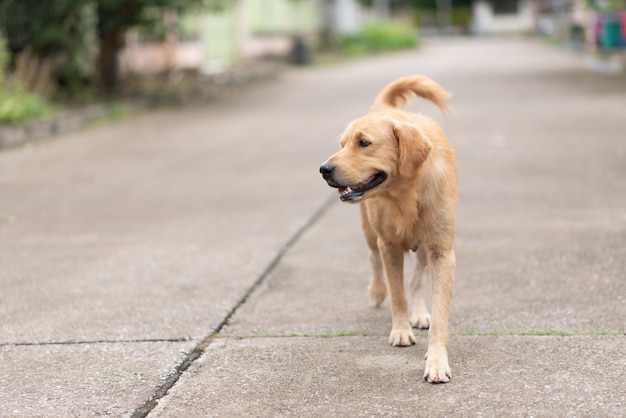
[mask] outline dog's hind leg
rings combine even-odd
[[[372,277],[368,289],[370,297],[376,306],[380,306],[385,299],[387,294],[387,287],[384,276],[383,264],[378,246],[376,233],[372,228],[369,222],[366,209],[364,205],[360,205],[361,213],[362,229],[370,251],[370,259],[372,270]]]
[[[416,254],[417,261],[413,278],[410,284],[410,295],[412,303],[411,325],[415,328],[426,329],[430,328],[431,316],[426,306],[425,299],[425,293],[426,283],[429,279],[428,264],[428,260],[426,252],[423,247],[417,247]]]

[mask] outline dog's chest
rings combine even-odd
[[[386,205],[373,205],[367,210],[370,224],[380,239],[397,244],[407,251],[414,247],[421,239],[421,230],[424,226],[420,221],[417,207],[413,210]]]

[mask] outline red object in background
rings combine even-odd
[[[592,28],[593,32],[594,42],[598,42],[600,38],[601,26],[602,24],[600,15],[598,12],[594,12],[591,17],[592,21]]]

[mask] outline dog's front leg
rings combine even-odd
[[[429,257],[432,264],[432,275],[431,279],[432,287],[432,320],[429,332],[428,351],[426,355],[426,364],[424,374],[424,380],[433,383],[444,383],[450,381],[451,373],[448,361],[448,321],[451,296],[454,279],[455,257],[453,250],[440,253],[430,253]]]
[[[368,216],[366,207],[362,204],[360,205],[361,213],[362,229],[370,251],[370,259],[372,270],[372,278],[368,287],[369,294],[372,300],[377,307],[380,306],[386,297],[387,293],[387,287],[384,281],[383,265],[378,245],[378,238],[370,223]]]
[[[383,242],[379,240],[378,245],[382,259],[388,281],[392,313],[392,330],[389,339],[390,344],[396,346],[407,346],[415,343],[415,339],[409,319],[407,300],[404,291],[403,275],[404,253],[401,247],[391,244]]]

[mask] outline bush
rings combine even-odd
[[[38,96],[28,92],[21,87],[18,83],[8,80],[6,75],[9,56],[7,45],[1,34],[0,36],[0,124],[17,123],[27,119],[44,115],[50,111],[50,107]]]
[[[388,22],[386,23],[373,23],[365,25],[362,30],[358,35],[350,36],[345,36],[340,39],[340,48],[345,54],[353,56],[392,50],[406,49],[413,48],[418,45],[418,37],[416,29],[406,24],[395,22]]]
[[[42,116],[50,112],[50,108],[43,99],[36,95],[28,92],[18,86],[14,85],[0,92],[0,124],[18,123],[28,119]]]

